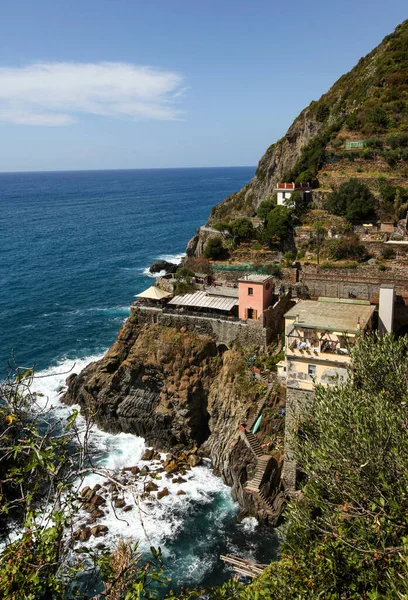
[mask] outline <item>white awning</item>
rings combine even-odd
[[[151,287],[136,295],[135,297],[155,300],[159,300],[170,297],[171,295],[170,293],[163,290],[155,286],[151,286]]]
[[[238,305],[238,299],[218,296],[210,296],[205,292],[202,291],[191,294],[187,294],[182,296],[176,296],[169,301],[168,305],[202,308],[206,308],[225,311],[230,311],[234,306]]]

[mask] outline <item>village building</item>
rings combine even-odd
[[[328,298],[320,298],[316,301],[310,300],[301,300],[285,314],[285,360],[278,363],[278,375],[286,380],[287,387],[304,390],[312,390],[315,384],[331,385],[339,379],[347,377],[347,367],[350,361],[350,349],[354,344],[357,336],[371,330],[373,325],[373,315],[376,307],[371,305],[369,301]]]
[[[167,301],[173,295],[169,292],[163,290],[156,286],[151,286],[140,293],[135,295],[140,305],[155,307],[161,307],[165,305]]]
[[[273,277],[268,275],[252,274],[238,280],[239,316],[243,320],[260,320],[265,310],[273,304],[274,292]]]
[[[285,314],[285,359],[278,364],[278,376],[286,385],[285,453],[284,464],[284,480],[287,493],[294,494],[296,487],[296,463],[291,452],[291,433],[296,419],[310,398],[316,384],[331,386],[347,378],[350,361],[350,351],[359,336],[367,333],[373,329],[376,306],[372,305],[369,301],[331,298],[320,298],[316,300],[301,300]],[[384,288],[380,299],[383,308],[384,332],[392,325],[393,298],[394,290]]]
[[[229,347],[233,344],[265,346],[283,330],[283,315],[293,303],[290,290],[285,293],[281,286],[277,295],[274,291],[273,277],[268,275],[254,274],[247,275],[232,285],[196,285],[196,290],[186,294],[173,296],[169,291],[160,289],[155,286],[136,295],[136,300],[131,307],[132,316],[141,323],[155,323],[178,328],[183,328],[210,335],[214,338],[217,343]]]
[[[290,198],[292,194],[296,191],[301,193],[304,198],[304,194],[311,194],[312,192],[311,188],[309,183],[293,183],[278,183],[276,188],[277,196],[277,206],[290,206]]]

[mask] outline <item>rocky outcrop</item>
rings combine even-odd
[[[171,273],[175,273],[180,265],[164,260],[157,260],[150,265],[149,271],[153,274],[165,272],[166,274]]]
[[[103,359],[86,367],[80,374],[69,379],[68,389],[61,400],[68,404],[79,403],[84,411],[91,415],[101,428],[112,433],[123,431],[144,437],[148,443],[162,450],[168,450],[178,444],[201,444],[209,435],[208,422],[207,399],[215,367],[213,358],[217,353],[215,344],[211,338],[156,325],[141,326],[129,318],[122,327],[115,342]]]
[[[179,451],[183,448],[199,449],[185,458],[190,468],[200,463],[200,454],[211,458],[215,470],[232,489],[233,497],[238,500],[245,513],[266,517],[253,497],[244,490],[246,482],[254,476],[257,461],[238,435],[239,425],[254,416],[260,396],[265,394],[265,386],[260,382],[249,383],[243,352],[237,349],[228,350],[220,357],[211,337],[157,325],[141,325],[130,317],[123,326],[116,341],[102,360],[88,365],[79,375],[69,377],[67,393],[61,399],[67,404],[79,403],[85,413],[92,415],[100,427],[112,433],[123,431],[142,436],[158,450]],[[167,473],[178,473],[179,461],[171,457],[163,465]],[[100,510],[98,496],[85,489],[95,500],[92,510]],[[157,457],[156,451],[147,450],[144,459]],[[88,503],[92,500],[86,497]]]

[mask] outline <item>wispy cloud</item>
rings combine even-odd
[[[111,117],[120,117],[135,120],[174,120],[180,118],[178,99],[184,92],[181,76],[177,73],[124,63],[38,63],[19,68],[4,67],[0,69],[0,122],[29,125],[56,126],[68,125],[78,120],[81,113]]]

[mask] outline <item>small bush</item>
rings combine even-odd
[[[250,240],[254,234],[254,229],[252,223],[248,218],[244,217],[240,217],[235,220],[231,225],[231,233],[235,241],[238,242]]]
[[[217,237],[213,237],[208,240],[205,247],[204,252],[204,257],[209,259],[213,259],[215,260],[221,256],[224,251],[224,247],[221,238]]]
[[[388,246],[384,246],[381,250],[381,256],[385,259],[391,259],[395,258],[396,254],[394,249]]]
[[[296,257],[296,253],[292,251],[289,251],[284,254],[284,259],[287,266],[291,266],[291,264],[295,261]]]
[[[365,246],[358,242],[358,238],[353,236],[354,237],[340,239],[336,238],[331,240],[327,243],[328,258],[331,259],[336,260],[355,259],[361,261],[367,257],[367,252]]]
[[[279,264],[272,264],[274,263],[265,265],[264,269],[266,273],[276,278],[281,279],[282,277],[282,272],[281,268]]]
[[[229,222],[225,221],[222,221],[218,222],[213,225],[214,229],[215,229],[221,232],[226,231],[230,232],[231,228],[231,224]]]

